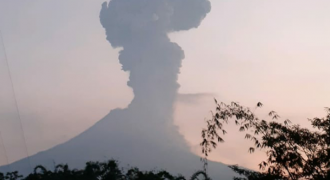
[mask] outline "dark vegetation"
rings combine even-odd
[[[202,140],[201,144],[204,157],[205,166],[207,166],[207,158],[211,150],[215,149],[220,142],[224,142],[223,136],[226,134],[225,125],[230,122],[236,124],[239,130],[245,134],[245,139],[252,141],[253,146],[248,149],[251,154],[257,150],[265,150],[267,158],[259,164],[260,172],[255,172],[244,169],[237,166],[230,166],[234,171],[243,176],[235,178],[237,180],[270,180],[274,179],[291,180],[296,180],[300,179],[309,180],[321,180],[330,179],[330,109],[326,107],[327,116],[323,118],[317,118],[309,119],[313,128],[309,129],[298,126],[300,125],[293,124],[288,120],[280,121],[280,116],[274,111],[269,112],[270,120],[259,119],[249,108],[241,106],[237,103],[233,102],[231,104],[219,103],[215,99],[216,109],[212,116],[212,118],[206,121],[207,127],[202,130]],[[258,103],[256,109],[262,107],[262,103]]]
[[[83,170],[70,169],[68,165],[57,165],[53,171],[48,170],[42,166],[37,166],[31,174],[24,178],[20,176],[18,172],[7,173],[6,175],[0,173],[0,180],[57,180],[187,180],[182,176],[174,176],[166,171],[142,171],[137,168],[132,168],[128,170],[124,170],[118,166],[118,162],[112,160],[105,163],[93,162],[88,162]],[[195,173],[189,180],[209,180],[208,176],[203,171],[199,171]]]

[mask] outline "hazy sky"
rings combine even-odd
[[[184,50],[186,55],[179,80],[181,85],[180,93],[202,93],[215,94],[199,98],[197,101],[181,101],[177,103],[175,121],[195,152],[199,152],[200,131],[204,120],[214,108],[213,97],[217,97],[219,101],[237,101],[247,106],[254,107],[258,101],[264,102],[266,110],[275,110],[284,118],[289,118],[297,123],[308,125],[307,118],[324,115],[323,107],[330,106],[330,86],[329,82],[330,52],[330,1],[290,0],[265,1],[259,0],[212,0],[212,10],[199,28],[188,32],[180,32],[171,35],[172,40],[178,43]],[[127,106],[133,96],[131,89],[126,84],[129,75],[122,71],[118,59],[118,49],[114,50],[106,40],[104,30],[99,21],[99,13],[103,0],[68,0],[46,1],[42,0],[16,1],[2,0],[0,4],[0,29],[3,34],[23,125],[26,135],[29,154],[44,150],[70,139],[92,125],[114,108]],[[10,163],[25,156],[22,135],[17,118],[8,74],[6,68],[3,47],[0,47],[0,128],[7,149]],[[243,141],[243,136],[235,132],[229,133],[226,139],[230,141],[214,152],[212,158],[225,163],[244,165],[254,169],[262,156],[247,154],[248,143]],[[0,141],[0,164],[6,163],[2,145]]]

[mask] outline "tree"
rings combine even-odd
[[[207,171],[199,171],[195,172],[191,178],[191,180],[199,180],[199,178],[197,177],[202,176],[204,180],[211,180],[208,176],[206,172]]]
[[[266,149],[267,159],[259,164],[261,173],[244,170],[236,166],[229,166],[236,172],[246,177],[245,179],[256,179],[264,177],[287,180],[310,179],[321,180],[329,178],[330,170],[330,109],[326,107],[327,115],[325,118],[318,118],[310,119],[313,129],[303,128],[295,124],[291,124],[290,120],[279,121],[280,117],[274,110],[268,114],[272,120],[259,119],[249,108],[241,106],[239,103],[233,102],[231,104],[219,103],[215,100],[216,106],[216,111],[212,114],[212,118],[206,121],[206,127],[202,131],[202,143],[201,141],[202,151],[206,161],[210,152],[217,147],[218,143],[224,142],[223,136],[226,134],[225,125],[230,122],[234,122],[239,127],[239,131],[245,132],[245,139],[253,141],[253,146],[248,149],[251,154],[257,149]],[[256,108],[261,108],[263,103],[258,103]]]
[[[19,175],[19,174],[16,170],[15,172],[7,173],[5,177],[6,180],[17,180],[23,177],[24,176]]]
[[[141,171],[137,168],[131,168],[124,172],[119,166],[117,161],[112,160],[103,163],[97,162],[87,162],[85,167],[83,170],[79,170],[75,169],[71,170],[68,165],[57,165],[53,171],[48,170],[42,166],[37,166],[31,174],[24,178],[17,173],[19,172],[8,173],[4,175],[0,173],[0,180],[20,180],[18,179],[27,180],[187,180],[182,176],[172,176],[169,172],[165,171]],[[204,171],[197,171],[189,180],[211,180]]]

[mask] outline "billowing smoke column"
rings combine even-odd
[[[67,142],[33,156],[29,159],[35,165],[41,164],[49,168],[53,167],[55,163],[66,163],[75,168],[82,168],[85,162],[92,161],[103,161],[113,157],[124,164],[131,164],[145,170],[149,170],[154,168],[165,169],[173,173],[181,173],[185,175],[190,175],[203,167],[199,157],[190,152],[190,149],[173,124],[173,105],[176,99],[179,86],[177,81],[184,53],[182,49],[168,38],[168,32],[187,30],[198,27],[211,8],[209,0],[112,0],[108,3],[103,3],[100,15],[100,20],[106,32],[107,39],[114,48],[121,47],[119,58],[123,70],[130,73],[128,85],[133,89],[134,99],[126,109],[117,109],[113,110],[101,120],[89,129]],[[232,175],[224,164],[210,162],[209,173],[218,179],[231,179]],[[24,174],[30,173],[25,164],[28,159],[24,159],[10,165]]]
[[[130,78],[128,85],[133,88],[135,97],[129,108],[136,108],[143,105],[145,110],[154,111],[161,117],[171,117],[173,105],[177,94],[178,86],[177,79],[182,60],[184,57],[184,53],[178,45],[170,41],[167,35],[169,32],[185,30],[198,27],[211,8],[209,0],[113,0],[108,4],[104,2],[100,15],[101,22],[106,31],[107,39],[113,47],[124,47],[120,52],[119,59],[124,71],[130,71]],[[159,119],[153,119],[153,121],[159,121]]]
[[[130,76],[128,86],[132,87],[134,94],[134,98],[128,108],[124,110],[113,111],[105,118],[112,122],[119,130],[122,137],[128,137],[126,142],[132,146],[130,150],[136,153],[150,149],[154,150],[147,156],[141,154],[138,156],[147,158],[159,156],[155,154],[175,157],[174,151],[189,152],[189,148],[173,124],[173,109],[179,86],[177,81],[182,61],[184,57],[184,53],[180,46],[170,41],[168,33],[176,31],[188,30],[192,28],[197,28],[201,22],[211,10],[211,3],[207,0],[112,0],[108,3],[103,3],[100,15],[100,20],[106,32],[107,39],[114,48],[121,47],[122,49],[119,54],[119,60],[122,65],[122,69],[129,72]],[[129,161],[134,162],[135,157],[129,158],[126,156],[121,158]],[[112,126],[103,124],[103,127]],[[131,141],[134,136],[135,142]],[[126,132],[125,128],[130,130]]]
[[[119,59],[123,70],[129,72],[130,76],[128,84],[133,90],[134,94],[134,98],[128,108],[119,112],[113,111],[109,118],[117,120],[116,125],[121,124],[127,127],[131,127],[131,131],[136,134],[140,134],[142,139],[154,144],[167,144],[162,149],[173,147],[178,148],[178,146],[189,149],[173,125],[173,105],[176,99],[179,86],[177,82],[182,60],[184,57],[184,52],[177,44],[170,41],[168,33],[175,31],[187,30],[193,28],[197,28],[210,10],[212,6],[208,0],[113,0],[108,3],[103,3],[100,15],[100,20],[106,32],[107,39],[114,48],[120,47],[124,48],[120,51]]]

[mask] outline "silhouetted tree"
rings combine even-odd
[[[53,171],[48,170],[42,166],[37,166],[31,174],[24,178],[17,173],[19,172],[8,173],[4,175],[0,173],[0,180],[56,180],[187,180],[182,176],[172,176],[169,172],[165,171],[141,171],[137,168],[131,168],[125,172],[119,168],[117,161],[112,160],[107,162],[102,163],[96,162],[88,162],[83,170],[79,170],[75,169],[71,170],[68,165],[57,165]],[[194,174],[190,180],[210,180],[206,174],[201,171],[199,171]],[[203,176],[205,179],[199,179],[198,176]]]
[[[208,176],[206,172],[207,171],[199,171],[195,172],[191,178],[191,180],[199,180],[198,176],[199,177],[202,176],[203,178],[203,180],[211,180]]]
[[[243,177],[235,177],[232,179],[237,180],[278,180],[283,179],[279,176],[278,176],[270,174],[257,172],[241,168],[236,165],[232,165],[234,166],[229,166],[233,171],[242,176],[245,176]]]
[[[234,122],[239,127],[239,131],[245,132],[245,139],[252,140],[254,145],[247,150],[252,153],[257,149],[266,149],[267,159],[258,165],[262,173],[254,172],[241,169],[237,166],[229,166],[236,172],[246,177],[245,179],[285,179],[291,180],[304,179],[308,179],[321,180],[329,178],[330,166],[330,110],[326,108],[328,115],[324,118],[319,118],[309,119],[314,129],[303,128],[298,125],[291,124],[290,120],[285,120],[282,122],[277,122],[280,117],[275,111],[271,111],[268,115],[272,118],[268,121],[263,119],[259,119],[249,108],[239,105],[239,103],[233,102],[231,104],[219,103],[215,99],[216,109],[212,116],[212,118],[206,121],[207,127],[202,130],[202,143],[201,141],[202,151],[206,160],[211,150],[216,148],[219,142],[224,142],[223,137],[226,133],[224,125],[230,122]],[[262,107],[262,103],[258,103],[256,108]]]
[[[19,174],[16,170],[15,172],[11,172],[6,174],[5,177],[6,180],[17,180],[23,177],[24,176],[19,175]]]

